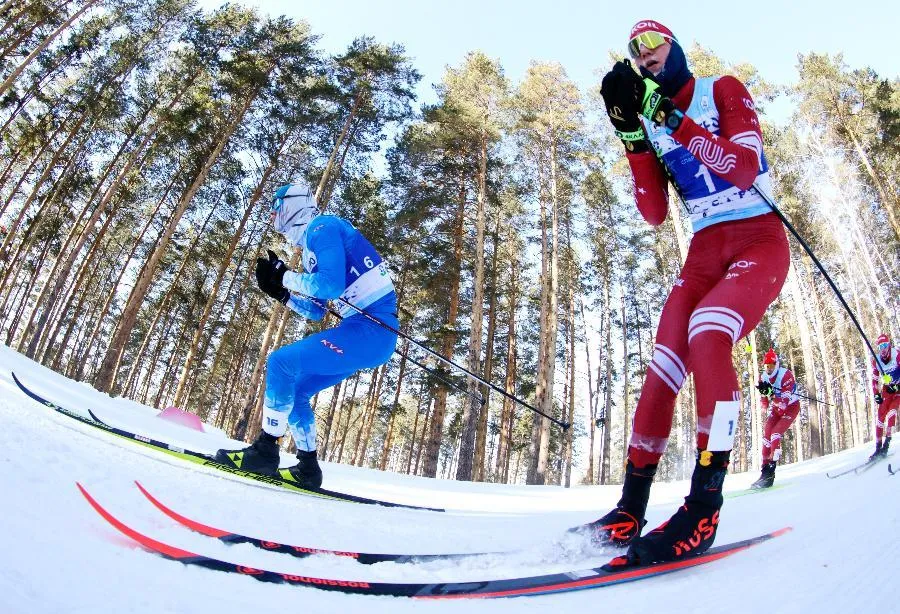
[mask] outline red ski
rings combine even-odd
[[[787,533],[792,528],[788,527],[749,539],[711,548],[705,553],[695,557],[672,562],[654,564],[611,572],[596,568],[535,576],[483,581],[436,583],[391,583],[322,578],[289,574],[250,567],[205,556],[158,541],[135,530],[112,515],[95,500],[80,483],[76,483],[80,491],[97,513],[118,530],[152,552],[187,565],[193,565],[224,572],[251,576],[259,581],[303,586],[336,592],[429,599],[490,598],[537,595],[588,589],[648,578],[704,564],[726,557]]]

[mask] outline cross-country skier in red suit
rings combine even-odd
[[[892,431],[897,420],[897,415],[900,410],[900,348],[894,348],[888,336],[882,333],[877,340],[876,350],[879,366],[872,360],[872,389],[877,407],[876,430],[876,449],[869,460],[887,455],[890,444]]]
[[[764,426],[761,477],[750,486],[755,489],[771,487],[774,482],[776,466],[781,454],[781,438],[798,416],[800,410],[799,397],[796,393],[796,383],[793,373],[781,364],[775,351],[771,348],[765,355],[763,362],[763,372],[757,387],[761,394],[761,403],[766,415]]]
[[[613,560],[610,565],[621,566],[679,559],[704,552],[713,544],[723,501],[722,484],[728,467],[739,410],[739,386],[732,360],[732,346],[756,326],[781,289],[789,267],[789,246],[781,223],[754,186],[768,192],[770,185],[759,122],[752,99],[743,84],[734,77],[693,78],[681,46],[669,28],[649,19],[635,24],[629,38],[629,51],[641,74],[626,61],[617,62],[603,80],[601,91],[611,123],[626,147],[638,210],[651,226],[663,223],[668,210],[667,181],[671,181],[687,207],[694,233],[684,267],[664,306],[656,336],[656,344],[634,416],[622,496],[615,509],[588,526],[596,540],[630,546],[626,555]],[[671,430],[675,401],[688,373],[694,373],[697,403],[697,455],[689,494],[673,516],[665,523],[641,537],[651,484]]]

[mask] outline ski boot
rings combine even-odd
[[[776,465],[776,461],[770,461],[763,464],[760,478],[749,487],[752,489],[762,489],[771,487],[774,482]]]
[[[719,512],[723,503],[722,489],[730,457],[730,451],[720,452],[700,451],[693,473],[690,492],[684,503],[670,519],[645,535],[634,540],[626,554],[612,560],[603,568],[611,570],[660,562],[677,560],[701,554],[710,548],[714,541],[719,520]]]
[[[639,534],[646,522],[644,518],[649,497],[650,488],[657,469],[657,465],[651,465],[638,469],[629,460],[626,467],[622,496],[615,509],[593,522],[571,529],[570,532],[588,535],[592,543],[597,547],[612,545],[619,547],[628,546]]]
[[[323,477],[321,469],[318,463],[316,450],[308,451],[302,451],[298,450],[297,457],[299,461],[296,465],[286,468],[278,470],[278,476],[286,482],[290,482],[304,489],[318,490],[321,486]]]
[[[215,462],[228,467],[265,475],[276,476],[280,460],[278,438],[261,430],[255,441],[249,446],[240,450],[227,450],[221,449],[217,451],[214,457]]]
[[[876,447],[875,451],[867,460],[867,462],[871,463],[879,459],[882,455],[882,449],[883,445],[881,441],[876,441]]]
[[[891,438],[892,437],[888,436],[884,439],[881,451],[881,455],[882,457],[886,457],[888,453],[889,447],[891,440]]]

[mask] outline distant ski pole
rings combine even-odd
[[[872,344],[864,332],[855,315],[837,287],[823,266],[807,243],[766,193],[755,182],[752,186],[771,208],[790,232],[798,241],[813,261],[824,277],[836,295],[864,340],[873,358],[876,367],[884,376],[884,372],[878,360]]]

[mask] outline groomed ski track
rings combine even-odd
[[[394,598],[336,594],[299,587],[268,585],[232,575],[178,565],[141,549],[105,525],[72,485],[77,479],[128,519],[136,528],[179,547],[210,556],[286,573],[383,582],[440,582],[551,573],[595,566],[603,562],[575,541],[561,537],[567,527],[595,518],[616,503],[620,487],[531,487],[470,484],[425,479],[323,463],[327,487],[364,496],[448,508],[446,513],[357,505],[259,488],[201,471],[59,415],[21,395],[8,373],[14,370],[39,391],[75,406],[96,409],[134,429],[154,427],[153,436],[199,449],[207,437],[154,419],[155,411],[121,399],[112,399],[42,368],[6,347],[0,348],[0,453],[5,464],[0,480],[5,515],[2,535],[5,555],[0,562],[0,612],[178,612],[197,611],[308,612],[363,611],[378,614],[430,611],[449,612],[609,612],[632,611],[678,612],[899,611],[900,605],[894,582],[900,534],[900,488],[884,468],[828,481],[824,473],[863,462],[873,449],[871,442],[843,453],[778,469],[777,478],[791,487],[726,500],[718,543],[740,540],[787,525],[795,527],[792,533],[721,561],[630,585],[513,600],[417,603]],[[514,554],[410,565],[386,563],[364,566],[342,557],[318,556],[301,559],[261,551],[246,544],[229,546],[181,527],[154,509],[133,485],[135,478],[184,514],[234,531],[322,548],[375,552],[474,552],[488,550],[520,550]],[[647,514],[652,526],[669,516],[688,487],[684,483],[656,485]],[[759,476],[755,473],[728,476],[726,491],[739,492]]]

